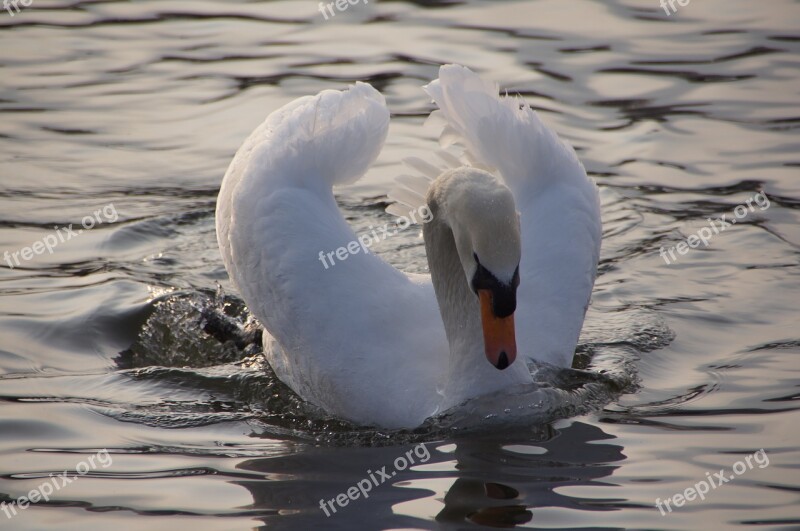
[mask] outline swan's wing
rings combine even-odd
[[[231,270],[231,243],[229,237],[235,191],[245,179],[258,189],[259,195],[267,195],[288,185],[316,189],[324,197],[334,184],[347,184],[358,179],[375,159],[383,146],[388,129],[389,114],[383,96],[368,84],[358,83],[346,92],[327,90],[317,95],[299,98],[270,114],[264,122],[253,131],[238,150],[224,177],[218,200],[217,211],[218,242],[227,268]]]
[[[446,339],[430,281],[407,277],[370,252],[342,217],[332,193],[332,185],[350,183],[362,176],[378,155],[388,132],[389,114],[382,96],[368,84],[359,83],[345,91],[325,91],[313,97],[300,98],[275,112],[241,145],[223,181],[217,205],[217,227],[219,244],[227,270],[251,311],[280,344],[269,359],[279,376],[301,396],[336,414],[358,422],[409,425],[421,422],[431,411],[424,411],[426,405],[436,406],[435,378],[442,374],[447,352]]]
[[[532,358],[563,366],[570,364],[594,283],[601,241],[600,207],[597,186],[587,176],[573,149],[540,120],[535,111],[518,99],[498,96],[498,86],[486,82],[467,68],[455,65],[445,65],[440,68],[439,78],[424,88],[439,108],[436,112],[446,122],[440,140],[443,145],[460,144],[471,162],[493,169],[513,192],[521,216],[522,258],[520,266],[521,284],[518,292],[517,329],[519,351]]]
[[[431,183],[440,175],[450,169],[454,169],[466,165],[467,162],[444,150],[440,150],[435,153],[437,160],[429,162],[417,157],[408,157],[403,159],[403,163],[414,173],[401,175],[395,178],[392,189],[387,194],[389,200],[395,201],[386,208],[386,212],[399,216],[406,216],[409,211],[417,210],[426,205],[426,196]]]

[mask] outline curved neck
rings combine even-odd
[[[478,297],[470,290],[457,250],[452,230],[435,204],[429,204],[434,219],[422,226],[431,277],[450,348],[447,376],[443,393],[444,397],[440,412],[471,398],[496,391],[513,385],[531,382],[532,378],[524,362],[524,357],[503,371],[495,368],[486,360]]]

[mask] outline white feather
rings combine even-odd
[[[223,180],[216,209],[218,242],[228,272],[249,308],[275,339],[265,338],[265,353],[278,376],[300,396],[334,414],[357,423],[397,427],[414,427],[439,410],[443,380],[459,377],[448,372],[449,347],[430,277],[400,273],[368,250],[349,251],[358,239],[340,213],[331,186],[353,182],[363,175],[376,158],[387,135],[389,115],[382,96],[369,85],[359,83],[345,91],[325,91],[313,97],[303,97],[272,113],[239,148]],[[519,356],[569,366],[594,280],[600,243],[599,204],[596,191],[571,148],[562,144],[531,110],[497,94],[497,88],[461,66],[442,66],[439,78],[426,88],[440,109],[450,138],[467,149],[463,156],[477,167],[494,168],[512,191],[520,216],[522,254],[516,319]],[[435,173],[463,164],[453,153],[439,153],[443,165],[413,159],[411,166],[423,174],[402,178],[390,196],[401,201],[386,209],[401,216],[422,205]],[[464,391],[476,397],[485,391],[480,377]],[[343,260],[336,250],[349,249]],[[471,224],[479,231],[480,219]]]
[[[600,201],[596,185],[586,174],[572,147],[560,140],[554,131],[545,125],[531,108],[514,98],[499,96],[497,87],[484,81],[469,69],[456,65],[441,66],[439,78],[425,87],[426,92],[432,97],[446,123],[442,136],[448,135],[464,148],[470,165],[498,173],[512,191],[520,214],[522,241],[521,280],[518,293],[517,338],[529,357],[561,366],[570,366],[594,282],[601,241]]]

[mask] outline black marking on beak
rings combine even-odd
[[[503,351],[498,358],[498,362],[497,363],[496,368],[500,370],[504,370],[506,368],[510,365],[508,359],[507,355],[505,351]]]
[[[477,265],[477,269],[471,283],[471,287],[476,296],[479,289],[486,289],[492,292],[492,310],[494,315],[499,318],[503,318],[513,314],[516,308],[516,293],[519,282],[519,266],[517,266],[510,284],[503,283],[491,272],[482,265],[476,253],[473,253]]]

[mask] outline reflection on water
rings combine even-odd
[[[667,16],[656,0],[577,0],[356,3],[326,20],[315,2],[37,2],[13,16],[1,11],[0,152],[0,253],[20,251],[112,204],[116,215],[46,252],[12,263],[0,259],[0,502],[12,501],[106,447],[114,463],[8,518],[0,511],[0,528],[199,528],[465,529],[490,527],[698,529],[756,525],[785,530],[800,526],[797,498],[798,276],[800,191],[798,187],[797,4],[788,0],[763,2],[696,0]],[[384,211],[386,190],[407,156],[425,157],[435,146],[435,131],[422,125],[432,106],[419,87],[433,78],[441,62],[462,62],[525,99],[572,144],[602,191],[604,238],[598,279],[574,365],[604,375],[594,380],[579,371],[558,375],[539,367],[538,377],[553,384],[537,396],[523,395],[505,412],[486,400],[412,431],[388,432],[339,422],[296,398],[264,365],[258,351],[258,332],[228,281],[216,245],[213,214],[220,180],[237,146],[270,111],[297,97],[365,79],[384,93],[393,116],[389,138],[377,164],[361,182],[337,191],[344,212],[357,233],[392,220]],[[664,516],[653,506],[763,447],[771,462]],[[426,444],[432,458],[408,468],[327,518],[319,506],[419,444]],[[771,202],[668,265],[658,251],[675,247],[761,191]],[[377,244],[374,249],[403,270],[426,271],[423,241],[410,229]],[[465,429],[481,417],[482,429]]]
[[[613,473],[624,456],[621,447],[608,441],[613,438],[595,426],[576,421],[555,431],[549,424],[521,436],[481,437],[445,445],[431,445],[431,459],[406,471],[398,471],[392,482],[401,492],[393,492],[388,486],[380,485],[369,492],[369,498],[352,501],[324,521],[344,529],[384,529],[392,527],[460,529],[467,522],[494,527],[506,528],[529,522],[540,507],[558,507],[581,510],[583,503],[592,501],[559,494],[555,488],[567,486],[589,486]],[[235,482],[251,491],[255,507],[293,507],[297,514],[293,524],[298,528],[309,528],[319,524],[321,515],[320,500],[328,500],[368,476],[368,472],[385,465],[389,471],[394,460],[412,449],[410,445],[389,447],[341,449],[341,458],[332,464],[328,452],[317,449],[279,459],[253,459],[242,462],[238,468],[264,477]],[[437,492],[446,492],[434,517],[439,527],[425,521],[417,511],[415,500],[431,496]],[[305,471],[301,481],[282,482],[279,478],[298,470]],[[597,511],[615,510],[620,499],[591,507]],[[407,517],[397,518],[397,505],[408,508]],[[456,469],[458,473],[456,480],[451,479]]]

